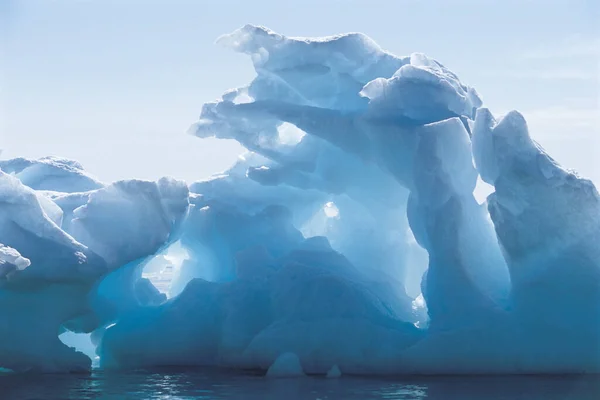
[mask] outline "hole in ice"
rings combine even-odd
[[[424,308],[426,305],[425,300],[422,294],[419,294],[414,300],[412,305],[413,309]]]
[[[427,312],[427,304],[421,292],[413,301],[412,304],[412,309],[414,314],[418,317],[418,321],[414,323],[414,326],[418,328],[426,328],[428,323]]]
[[[142,277],[150,280],[151,283],[156,287],[158,291],[169,296],[170,288],[173,278],[185,259],[188,259],[188,252],[183,248],[179,242],[175,242],[162,254],[157,255],[146,264],[142,273]]]
[[[93,343],[91,339],[91,334],[87,333],[77,333],[70,331],[66,331],[59,335],[59,340],[66,345],[88,356],[92,361],[92,367],[98,367],[99,358],[96,354],[96,347]]]
[[[325,214],[328,218],[335,218],[339,217],[339,210],[336,205],[332,202],[327,202],[329,203],[326,203],[323,209]]]
[[[251,96],[246,93],[248,92],[241,92],[233,99],[233,103],[236,104],[244,104],[253,102],[254,100]]]
[[[298,128],[295,125],[285,122],[278,126],[279,140],[281,144],[288,145],[295,145],[301,141],[306,134],[304,131]]]
[[[485,182],[478,175],[476,186],[473,194],[476,200],[480,205],[486,202],[488,196],[495,191],[495,187]]]
[[[340,212],[334,202],[327,202],[299,229],[306,238],[316,236],[327,236],[327,234],[330,229],[330,225],[336,220],[340,218]]]

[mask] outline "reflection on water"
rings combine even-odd
[[[267,379],[261,376],[210,370],[161,369],[161,370],[114,373],[96,371],[90,375],[34,375],[0,376],[0,398],[4,400],[17,399],[184,399],[322,399],[365,400],[369,399],[486,400],[600,400],[600,376],[509,376],[487,377],[400,377],[383,379],[348,377],[333,380],[320,377],[308,377],[300,379]]]

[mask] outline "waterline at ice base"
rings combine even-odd
[[[356,33],[316,39],[286,37],[262,27],[248,25],[218,39],[218,43],[251,57],[257,76],[248,85],[226,92],[220,100],[205,104],[188,134],[236,140],[248,150],[228,171],[191,185],[167,177],[155,182],[136,180],[101,183],[77,162],[56,157],[0,160],[0,369],[13,372],[84,372],[96,368],[119,370],[165,366],[204,366],[263,371],[268,376],[431,374],[552,374],[600,372],[600,197],[593,183],[558,165],[533,138],[522,115],[514,110],[501,117],[486,108],[481,96],[440,63],[420,53],[401,58],[384,51],[365,35]],[[474,196],[475,187],[489,184],[491,194],[483,202]]]

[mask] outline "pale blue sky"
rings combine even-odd
[[[418,0],[322,0],[286,1],[80,0],[0,0],[1,76],[0,148],[5,149],[1,157],[58,155],[79,160],[91,172],[105,181],[132,177],[150,179],[168,175],[192,181],[225,169],[241,150],[232,142],[198,139],[184,134],[188,126],[196,120],[203,103],[217,98],[225,90],[248,83],[255,76],[249,58],[213,44],[216,38],[247,23],[264,25],[283,34],[295,36],[320,36],[352,31],[364,32],[386,49],[400,56],[419,50],[439,60],[478,90],[495,115],[515,108],[525,113],[534,137],[568,167],[576,168],[600,184],[600,162],[595,164],[596,155],[600,155],[599,91],[600,7],[597,0]]]

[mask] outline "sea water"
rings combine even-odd
[[[600,376],[491,376],[397,377],[375,378],[344,376],[338,379],[328,379],[324,377],[312,376],[296,379],[270,379],[257,374],[215,370],[170,368],[164,369],[124,372],[105,372],[97,370],[88,375],[38,375],[28,374],[0,376],[0,399],[6,400],[51,399],[171,399],[304,399],[350,399],[456,400],[600,400]]]

